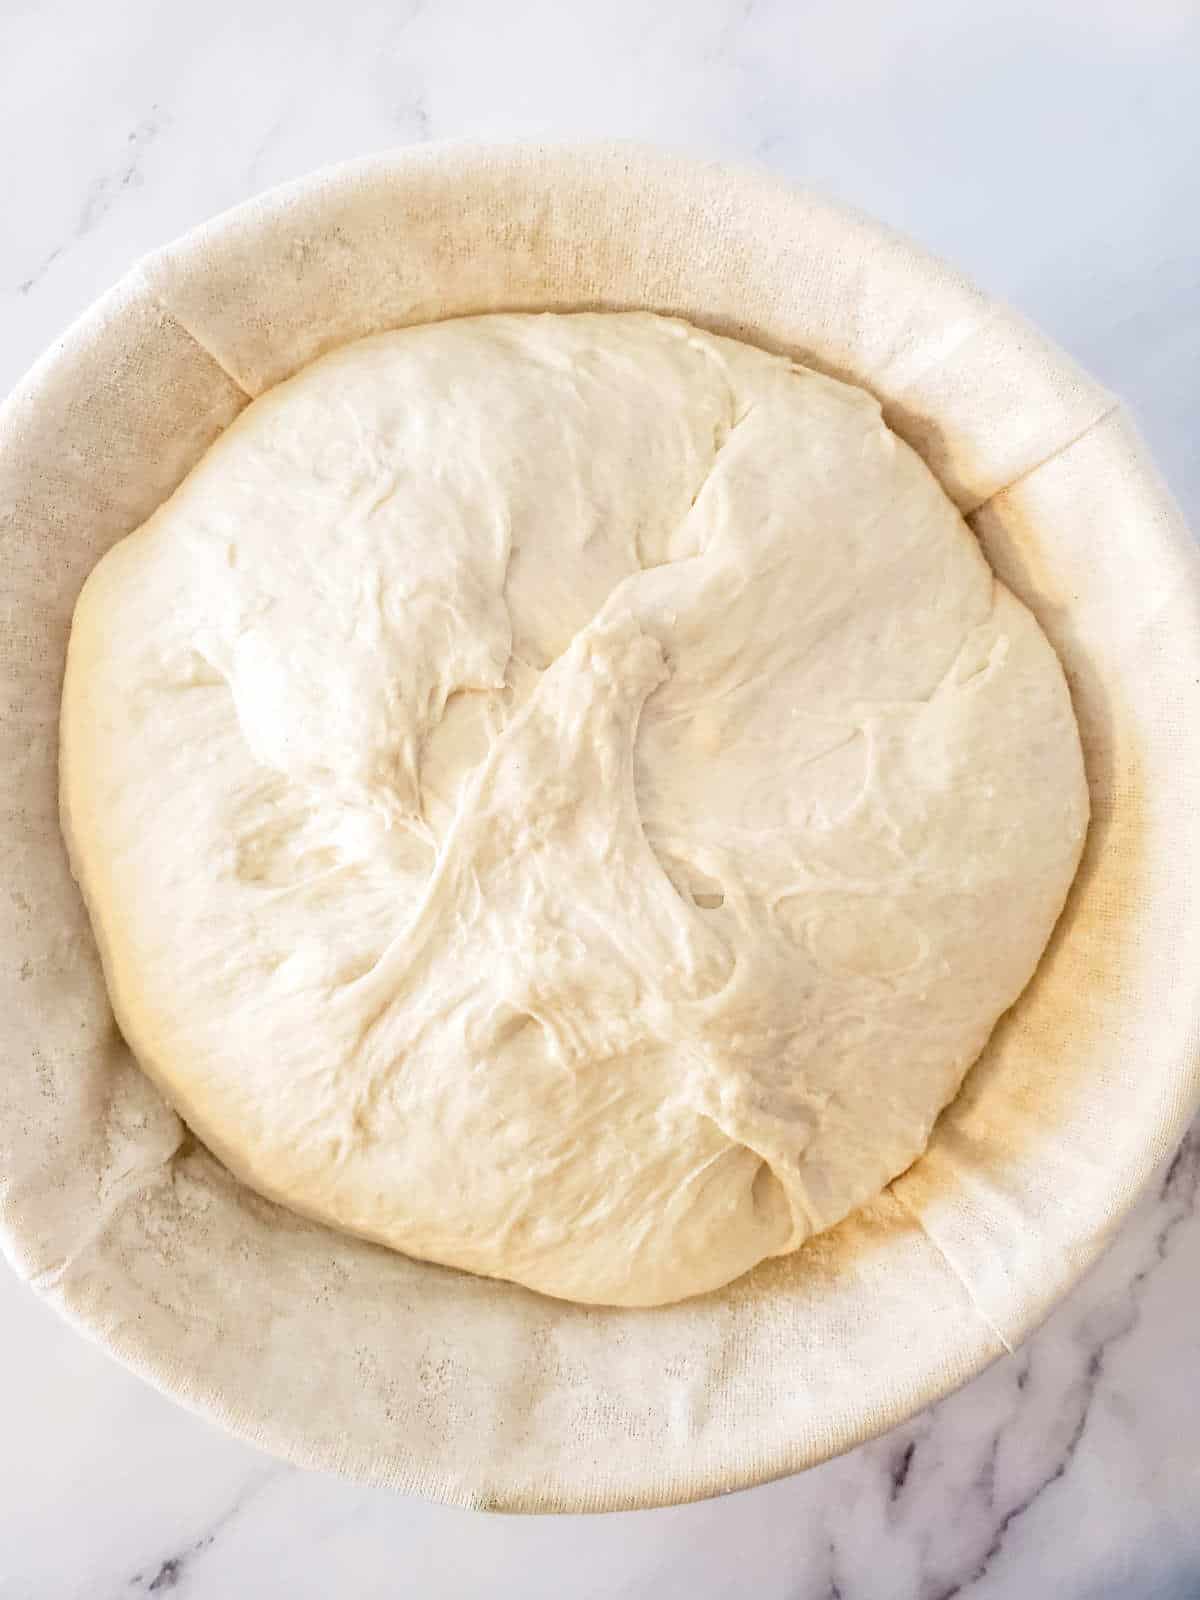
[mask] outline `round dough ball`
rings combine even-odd
[[[993,579],[972,535],[921,461],[887,429],[869,395],[746,346],[647,314],[482,317],[383,334],[333,352],[250,405],[149,523],[110,551],[83,589],[71,639],[62,718],[64,827],[102,950],[114,1008],[131,1047],[198,1135],[248,1184],[298,1211],[418,1256],[581,1301],[647,1306],[709,1290],[840,1220],[913,1162],[996,1021],[1029,981],[1077,868],[1088,812],[1079,740],[1061,667],[1030,613]]]

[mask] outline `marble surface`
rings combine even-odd
[[[141,252],[256,190],[329,161],[407,141],[446,137],[630,135],[700,152],[754,159],[876,213],[952,259],[1034,318],[1131,403],[1182,505],[1200,527],[1200,10],[1194,0],[961,1],[579,0],[276,0],[186,8],[151,0],[0,0],[0,391]],[[1038,1600],[1194,1600],[1200,1592],[1200,1133],[1195,1130],[1100,1265],[1024,1348],[898,1432],[803,1476],[697,1507],[592,1519],[505,1519],[446,1510],[283,1467],[183,1413],[91,1348],[0,1268],[0,1600],[105,1600],[169,1593],[180,1600],[515,1596],[794,1600]]]

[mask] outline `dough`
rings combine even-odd
[[[1031,977],[1076,870],[1088,817],[1081,749],[1062,670],[1035,620],[992,576],[971,534],[930,474],[861,391],[673,320],[634,315],[486,316],[378,335],[328,355],[249,406],[157,514],[103,559],[80,596],[71,639],[61,722],[63,824],[102,950],[114,1009],[131,1047],[195,1131],[247,1184],[301,1212],[418,1256],[580,1301],[648,1306],[709,1290],[840,1220],[912,1163],[995,1023]]]

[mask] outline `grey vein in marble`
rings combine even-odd
[[[122,192],[140,182],[142,162],[146,150],[164,129],[166,121],[158,106],[154,105],[149,113],[127,135],[128,150],[125,159],[117,168],[103,172],[88,185],[69,238],[53,247],[32,274],[17,285],[16,293],[26,297],[38,284],[50,268],[74,243],[87,237],[107,216]]]
[[[122,1592],[134,1591],[149,1594],[160,1594],[175,1590],[186,1578],[190,1578],[195,1564],[248,1508],[263,1491],[286,1471],[282,1466],[265,1466],[235,1497],[225,1511],[211,1523],[203,1533],[175,1552],[161,1559],[153,1569],[135,1571]]]

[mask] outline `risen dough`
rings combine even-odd
[[[1030,978],[1076,869],[1088,813],[1079,741],[1061,668],[1031,615],[993,579],[973,538],[934,480],[862,392],[680,323],[641,314],[478,318],[381,335],[330,354],[250,406],[160,511],[105,558],[87,583],[74,620],[63,706],[63,818],[125,1036],[194,1129],[247,1183],[301,1211],[416,1255],[582,1301],[653,1305],[715,1287],[843,1217],[912,1163],[995,1023]]]

